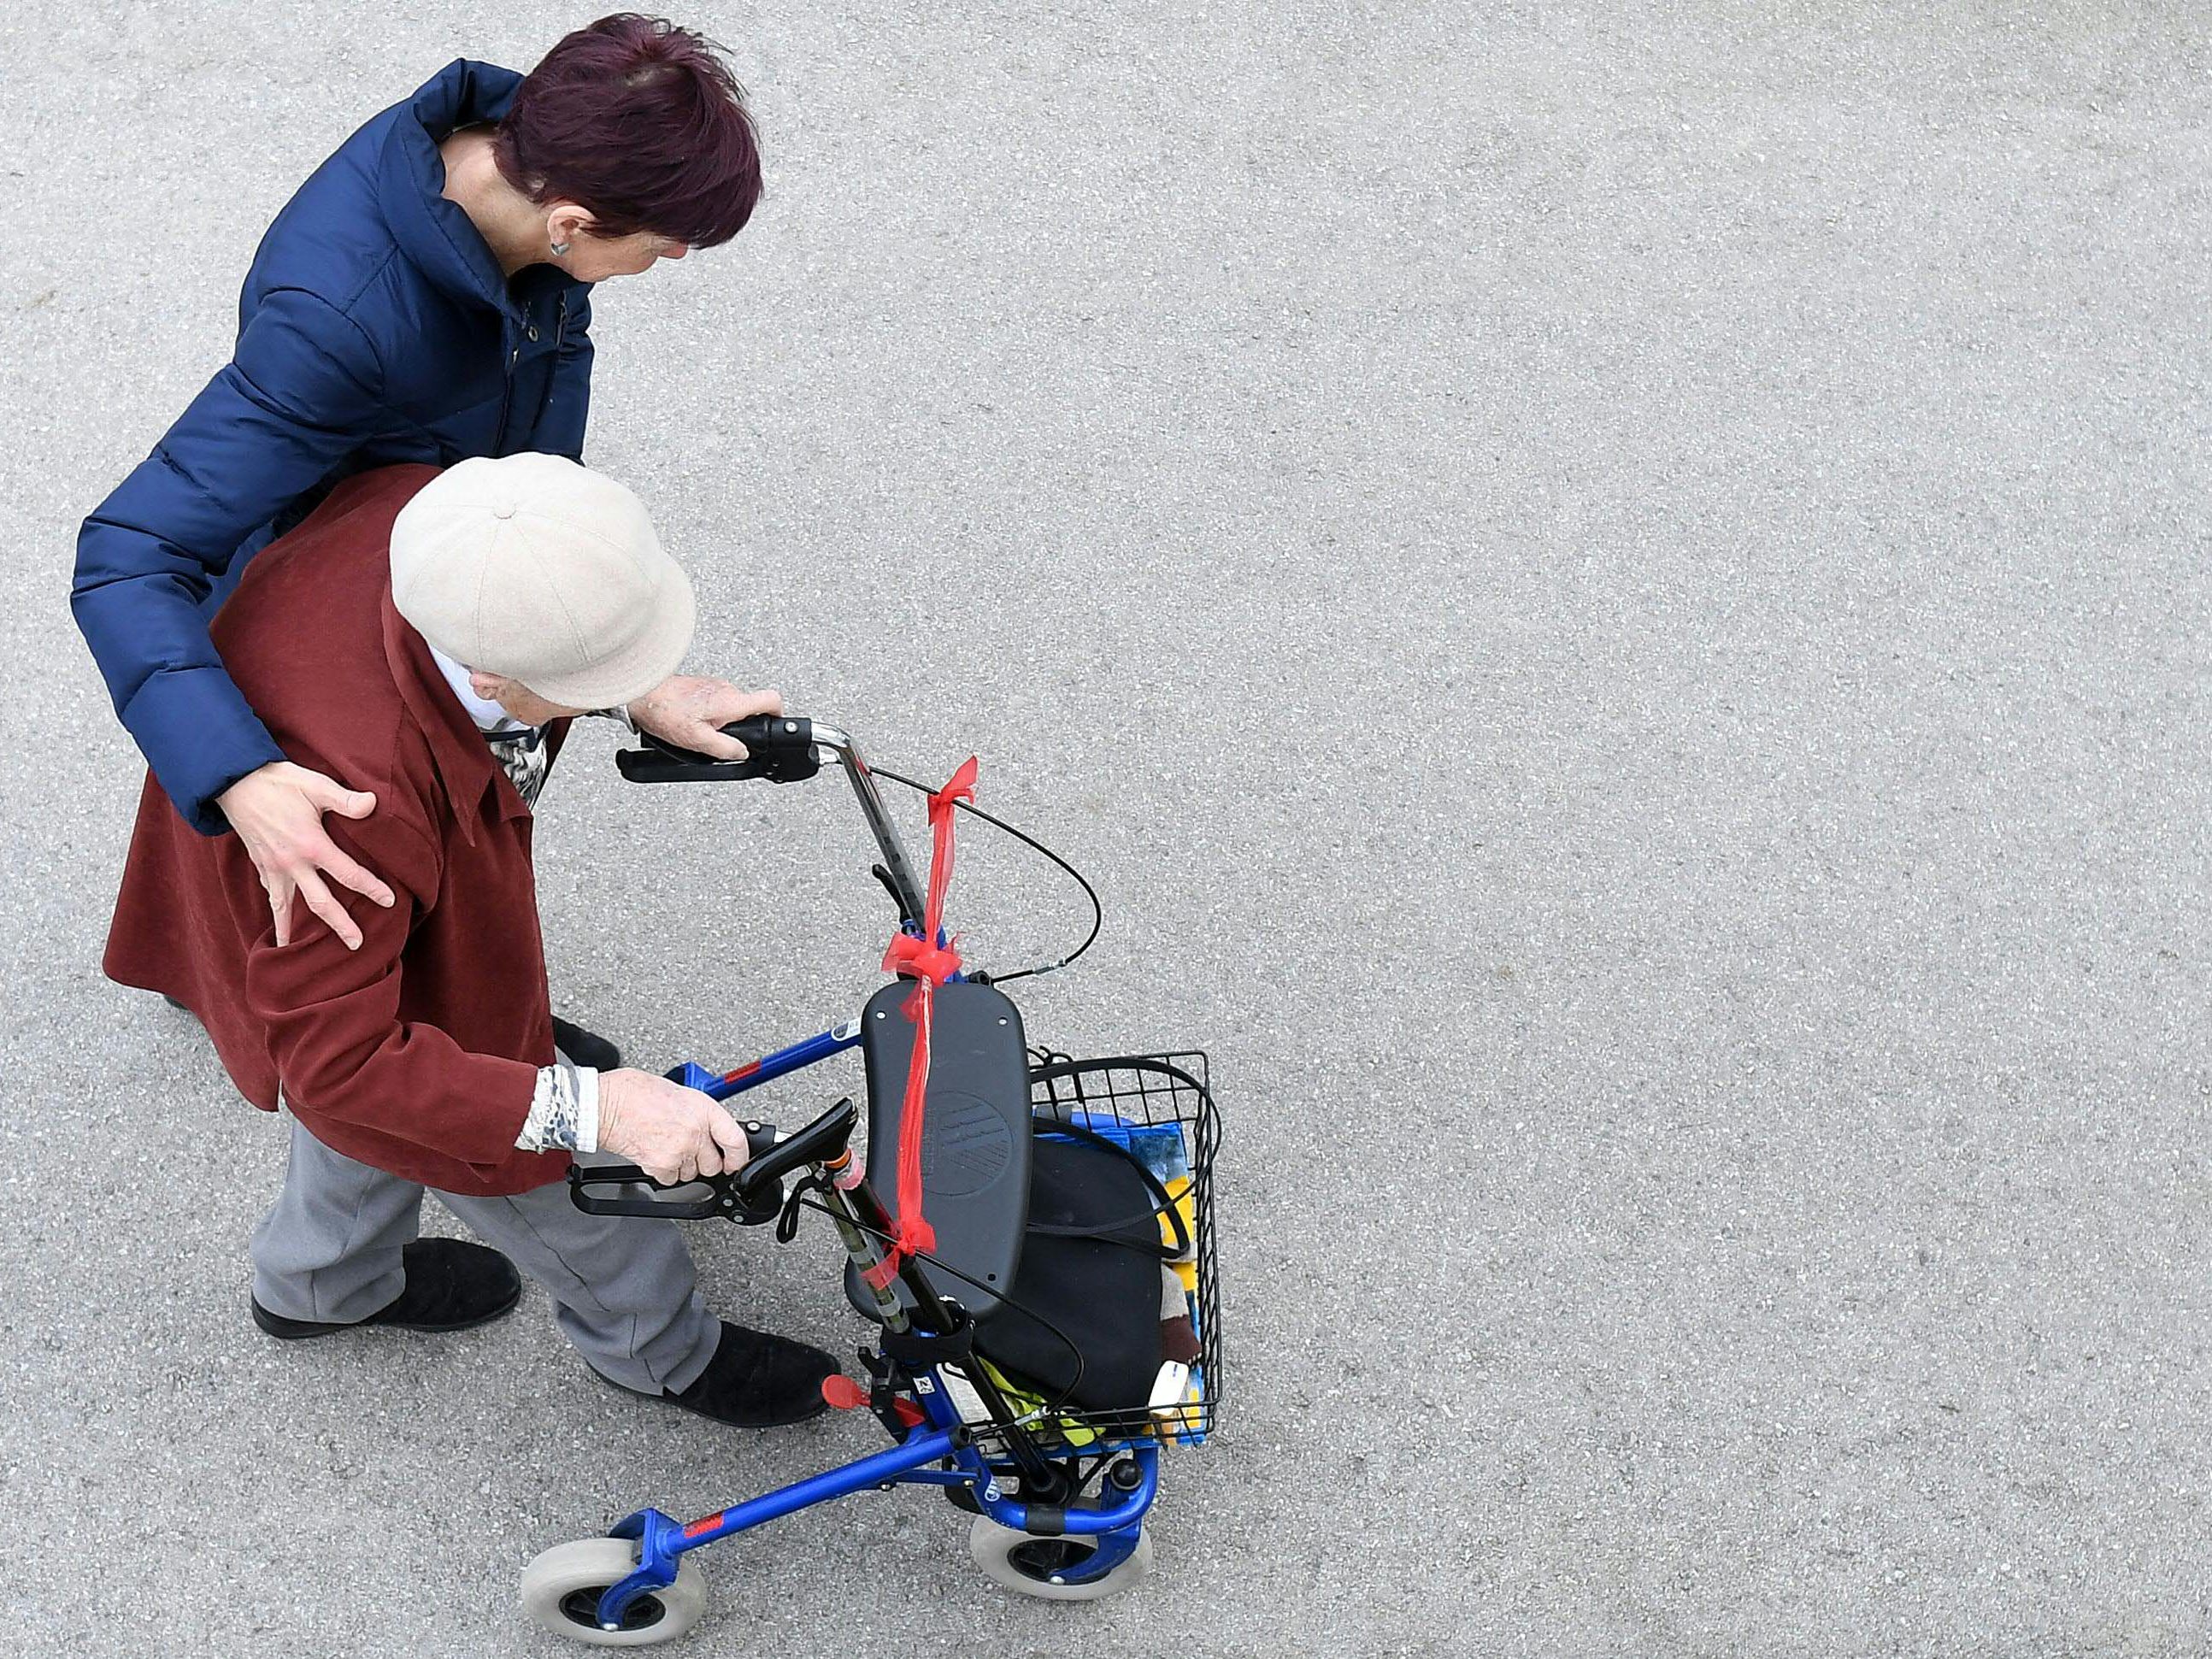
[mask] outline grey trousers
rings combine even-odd
[[[388,1306],[404,1287],[402,1248],[418,1235],[422,1200],[427,1189],[482,1240],[501,1250],[551,1296],[559,1328],[592,1368],[617,1382],[649,1393],[688,1387],[711,1361],[721,1328],[696,1291],[694,1264],[674,1223],[658,1219],[591,1216],[574,1207],[565,1181],[508,1197],[472,1197],[427,1188],[357,1162],[324,1146],[293,1119],[288,1173],[278,1199],[252,1236],[252,1295],[268,1311],[297,1321],[352,1322]],[[612,1158],[582,1153],[579,1163],[612,1163]]]

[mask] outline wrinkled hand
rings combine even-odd
[[[757,715],[781,715],[784,702],[777,690],[743,691],[727,681],[703,677],[674,676],[642,698],[628,704],[628,711],[641,729],[678,745],[720,759],[743,760],[748,756],[744,745],[720,732],[720,726]]]
[[[260,877],[273,914],[277,945],[289,943],[293,900],[296,892],[351,951],[360,948],[362,933],[323,878],[325,874],[337,883],[388,908],[396,902],[391,888],[337,847],[322,826],[322,814],[333,811],[350,819],[366,818],[377,805],[374,793],[349,790],[325,775],[285,761],[263,765],[216,797],[216,805],[232,825]]]
[[[699,1091],[646,1072],[624,1067],[599,1074],[599,1149],[635,1162],[658,1182],[674,1184],[742,1168],[749,1158],[746,1133],[723,1106]]]

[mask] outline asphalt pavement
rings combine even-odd
[[[1020,988],[1030,1031],[1060,1049],[1206,1048],[1229,1133],[1219,1174],[1227,1391],[1217,1442],[1168,1459],[1153,1577],[1123,1600],[1072,1609],[1009,1599],[968,1562],[958,1516],[926,1492],[856,1498],[705,1552],[714,1610],[683,1652],[783,1655],[2188,1655],[2208,1650],[2208,1221],[2206,471],[2212,101],[2203,9],[2182,4],[1006,3],[684,11],[732,48],[762,123],[771,193],[732,246],[600,290],[591,460],[639,489],[700,590],[699,667],[768,685],[918,775],[981,757],[981,800],[1064,850],[1101,889],[1106,931],[1079,967]],[[554,1655],[513,1607],[521,1564],[647,1503],[688,1517],[873,1447],[866,1422],[724,1433],[586,1376],[532,1290],[515,1317],[455,1338],[369,1333],[280,1347],[246,1321],[245,1240],[281,1176],[280,1129],[240,1103],[187,1018],[101,979],[97,959],[141,774],[65,609],[76,526],[228,356],[239,282],[270,215],[349,130],[461,54],[525,66],[588,9],[185,0],[7,11],[0,117],[0,1649],[78,1656]],[[580,734],[539,807],[540,884],[556,1004],[651,1064],[732,1062],[856,1012],[887,933],[858,820],[834,787],[641,791],[619,781],[606,732]],[[788,1247],[717,1224],[694,1240],[719,1310],[844,1348],[859,1340],[820,1231]],[[1054,872],[972,836],[951,901],[979,961],[1061,951],[1088,917]],[[856,1066],[771,1091],[787,1119],[857,1084]]]

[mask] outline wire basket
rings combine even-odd
[[[1194,1251],[1185,1279],[1186,1299],[1200,1350],[1185,1395],[1170,1407],[1103,1411],[1062,1407],[1029,1426],[1032,1434],[1082,1451],[1122,1442],[1164,1439],[1200,1444],[1214,1428],[1221,1393],[1223,1352],[1211,1179],[1219,1138],[1218,1116],[1211,1095],[1206,1054],[1194,1051],[1080,1060],[1047,1052],[1036,1071],[1066,1074],[1033,1076],[1031,1106],[1039,1133],[1048,1133],[1051,1121],[1070,1121],[1133,1150],[1159,1139],[1138,1132],[1171,1127],[1177,1132],[1188,1171],[1188,1224]],[[1175,1193],[1173,1176],[1164,1184]]]

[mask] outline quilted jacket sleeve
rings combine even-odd
[[[143,460],[85,521],[80,533],[71,608],[104,677],[117,712],[179,812],[204,834],[227,829],[214,798],[248,772],[283,757],[222,666],[201,606],[243,542],[327,475],[374,432],[380,420],[381,369],[368,337],[327,302],[301,289],[278,289],[267,295],[241,333],[233,361],[216,374]]]

